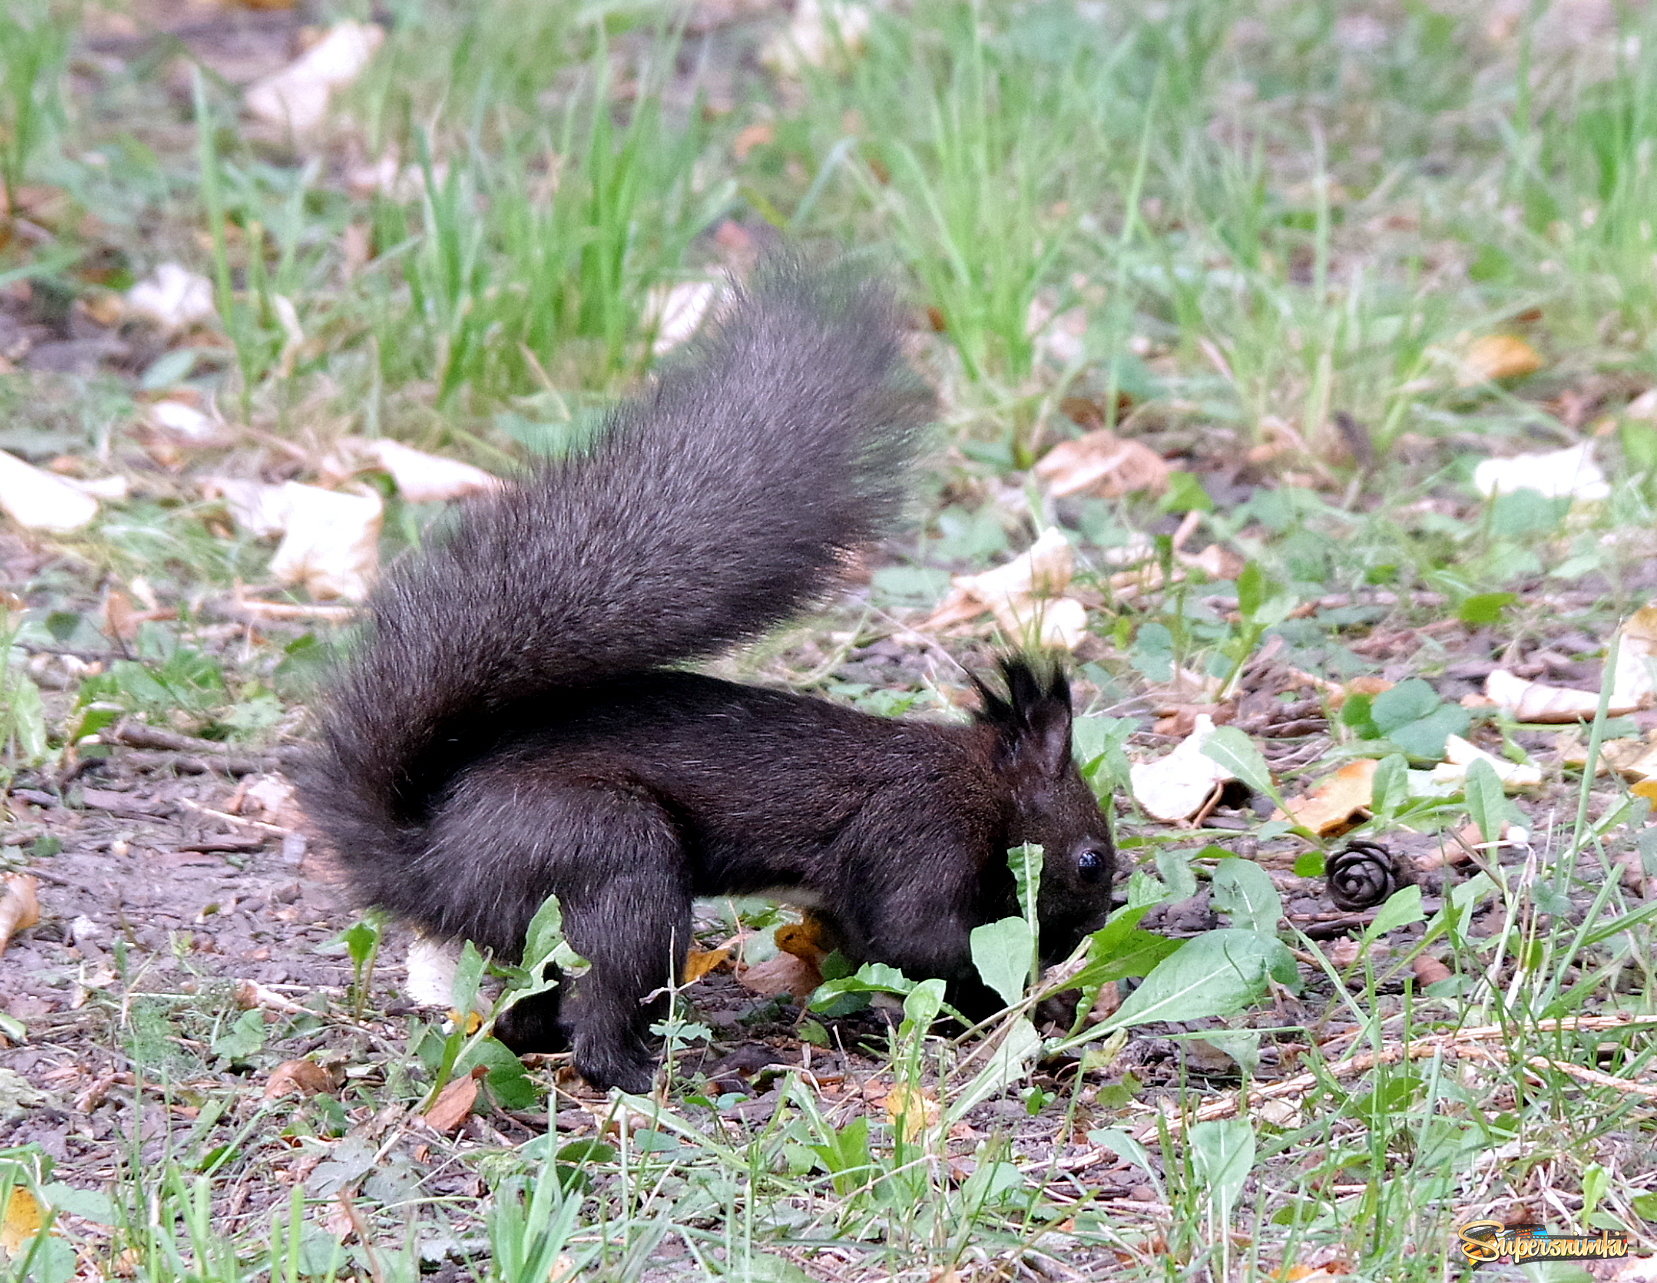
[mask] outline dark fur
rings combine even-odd
[[[570,1029],[577,1068],[595,1084],[647,1090],[655,1062],[645,1034],[662,1007],[644,1000],[677,972],[689,943],[691,898],[782,888],[821,902],[850,955],[953,981],[959,999],[981,1007],[967,944],[971,928],[1014,910],[1005,850],[1026,839],[1044,844],[1043,954],[1061,957],[1107,913],[1114,857],[1103,816],[1071,761],[1069,687],[1017,660],[1004,661],[1005,695],[980,684],[985,709],[971,725],[881,719],[813,699],[671,670],[671,665],[717,652],[789,617],[824,593],[848,553],[880,533],[901,502],[903,471],[932,401],[903,363],[892,305],[879,290],[773,265],[748,296],[727,310],[692,360],[667,371],[649,395],[621,407],[588,457],[541,469],[502,495],[468,505],[449,533],[391,568],[371,600],[363,645],[336,676],[321,708],[322,745],[304,783],[308,812],[338,852],[357,896],[434,932],[517,957],[527,924],[549,892],[559,896],[571,945],[593,964],[561,1014],[556,991],[507,1012],[500,1035],[520,1050],[549,1049]]]

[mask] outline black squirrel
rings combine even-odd
[[[301,783],[309,816],[335,849],[355,895],[431,932],[517,958],[531,917],[556,892],[570,945],[591,964],[560,1012],[561,986],[507,1010],[495,1032],[518,1051],[572,1046],[574,1065],[593,1085],[648,1091],[656,1060],[646,1035],[691,944],[691,898],[765,892],[818,909],[849,956],[948,981],[960,1006],[998,1007],[975,978],[968,937],[974,927],[1017,911],[1006,851],[1026,840],[1046,848],[1039,903],[1043,960],[1064,957],[1107,913],[1116,858],[1105,817],[1072,761],[1069,684],[1054,666],[1004,658],[1002,692],[976,679],[982,710],[964,725],[881,718],[807,696],[723,681],[676,668],[767,630],[824,595],[853,551],[878,536],[902,505],[906,468],[934,400],[901,355],[899,314],[888,293],[865,279],[774,260],[720,312],[688,359],[672,364],[645,394],[616,408],[594,446],[462,507],[454,525],[388,569],[368,603],[365,636],[323,694],[320,744]]]

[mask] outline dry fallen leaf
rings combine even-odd
[[[400,494],[410,502],[430,502],[445,501],[498,490],[503,484],[499,478],[470,464],[421,451],[389,439],[381,438],[372,440],[355,439],[352,443],[362,454],[390,474]]]
[[[800,0],[789,23],[766,42],[759,53],[760,63],[778,77],[796,77],[809,67],[842,70],[862,51],[872,20],[867,7],[838,0]]]
[[[1619,629],[1617,653],[1607,705],[1607,716],[1621,716],[1649,706],[1657,699],[1657,606],[1649,605],[1634,613]],[[1498,669],[1486,676],[1485,697],[1521,722],[1556,723],[1589,720],[1596,715],[1600,701],[1599,692],[1547,685],[1522,678],[1506,670]]]
[[[378,24],[347,21],[332,27],[326,35],[290,65],[250,86],[244,100],[248,112],[265,123],[286,128],[295,134],[311,133],[324,121],[332,93],[352,83],[367,66],[385,39],[385,32]]]
[[[363,600],[377,565],[382,503],[377,493],[345,494],[289,481],[284,488],[289,496],[283,539],[271,561],[271,571],[281,582],[302,584],[313,598]]]
[[[232,439],[221,420],[184,401],[167,398],[151,404],[146,410],[146,425],[154,435],[173,445],[198,448],[228,445]]]
[[[1379,762],[1375,759],[1356,759],[1345,764],[1301,797],[1288,802],[1287,819],[1320,835],[1325,835],[1347,827],[1355,818],[1367,812],[1373,801],[1373,781]],[[1284,811],[1277,811],[1272,818],[1285,819]]]
[[[799,923],[782,923],[773,932],[778,949],[818,966],[837,946],[834,930],[823,917],[810,910],[805,910]]]
[[[12,1259],[29,1252],[31,1241],[41,1234],[45,1221],[45,1209],[30,1190],[19,1185],[12,1185],[3,1209],[0,1213],[0,1251]]]
[[[733,957],[731,948],[720,948],[712,950],[691,950],[688,955],[684,964],[681,982],[684,986],[693,984],[711,972],[730,963]]]
[[[923,627],[941,628],[991,613],[1002,630],[1017,639],[1048,647],[1074,648],[1086,634],[1086,609],[1079,601],[1063,595],[1074,572],[1074,549],[1062,531],[1051,527],[1024,553],[1003,565],[979,574],[955,576],[952,590]]]
[[[693,338],[721,293],[720,286],[713,281],[687,281],[653,288],[647,296],[643,311],[645,331],[654,334],[652,348],[654,355],[661,356]]]
[[[1593,719],[1599,704],[1598,693],[1547,685],[1521,678],[1507,670],[1497,669],[1487,675],[1484,694],[1493,703],[1511,714],[1517,721],[1537,723],[1559,723]],[[1619,715],[1633,710],[1611,708],[1609,712]]]
[[[753,993],[765,997],[787,994],[802,1002],[822,983],[822,975],[818,967],[806,959],[790,953],[779,953],[770,959],[742,968],[738,973],[738,981]]]
[[[342,493],[291,481],[278,486],[244,480],[216,478],[205,483],[208,493],[222,496],[236,524],[259,537],[281,533],[282,539],[270,567],[280,582],[303,584],[314,598],[362,600],[377,565],[382,503],[376,492]]]
[[[1612,698],[1619,703],[1633,703],[1640,707],[1649,706],[1657,694],[1657,605],[1647,605],[1634,613],[1621,627],[1612,683]]]
[[[98,500],[68,480],[33,466],[5,451],[0,451],[0,506],[12,519],[25,528],[58,532],[72,531],[88,525],[99,513]]]
[[[418,934],[409,944],[406,955],[404,991],[410,1001],[421,1006],[445,1008],[452,1007],[454,983],[461,950],[455,943]]]
[[[337,1076],[316,1062],[302,1059],[284,1061],[272,1070],[263,1094],[266,1100],[292,1094],[311,1096],[332,1092],[338,1085]]]
[[[424,1122],[435,1131],[446,1133],[458,1129],[471,1114],[479,1092],[480,1079],[487,1071],[480,1065],[470,1073],[449,1082],[423,1116]]]
[[[1468,769],[1474,761],[1484,761],[1493,769],[1506,790],[1538,788],[1542,782],[1542,774],[1539,768],[1531,764],[1514,763],[1481,749],[1459,736],[1452,734],[1446,738],[1445,761],[1434,766],[1431,773],[1432,781],[1443,783],[1459,783],[1465,781]]]
[[[1056,498],[1083,493],[1105,498],[1117,498],[1138,490],[1160,495],[1167,489],[1170,466],[1158,453],[1139,441],[1123,439],[1107,429],[1099,429],[1053,447],[1035,466],[1034,473]]]
[[[936,1124],[940,1116],[939,1102],[923,1089],[898,1082],[876,1102],[883,1108],[894,1125],[901,1124],[904,1140],[913,1141],[924,1128]]]
[[[1480,494],[1489,497],[1527,489],[1551,498],[1567,498],[1586,503],[1603,501],[1610,495],[1610,487],[1602,470],[1593,456],[1595,442],[1588,440],[1562,450],[1488,459],[1479,463],[1474,470],[1473,485]]]
[[[1458,384],[1467,388],[1489,381],[1517,378],[1536,372],[1544,365],[1541,356],[1524,340],[1512,335],[1495,334],[1481,337],[1471,343],[1462,358],[1458,374]]]
[[[10,873],[0,883],[0,954],[4,953],[12,940],[17,934],[38,924],[40,917],[37,880],[33,876],[23,873]]]
[[[216,313],[212,283],[203,275],[190,271],[175,261],[160,264],[151,275],[130,289],[125,298],[126,312],[147,319],[168,334],[177,333],[214,319]]]
[[[1139,805],[1154,818],[1168,822],[1182,821],[1196,813],[1220,785],[1236,778],[1220,764],[1204,754],[1203,748],[1216,729],[1213,719],[1207,713],[1196,716],[1194,730],[1163,758],[1149,763],[1135,763],[1130,769],[1130,788]]]

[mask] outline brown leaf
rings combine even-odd
[[[307,1059],[296,1059],[283,1062],[273,1069],[267,1081],[263,1096],[268,1100],[291,1094],[310,1096],[332,1092],[338,1085],[338,1077],[325,1067]]]
[[[1141,442],[1125,439],[1106,429],[1098,429],[1074,440],[1062,442],[1047,453],[1035,466],[1034,473],[1056,497],[1085,493],[1105,498],[1116,498],[1138,490],[1161,495],[1167,488],[1171,467],[1159,454]]]
[[[758,147],[769,145],[775,139],[775,127],[767,122],[756,122],[741,129],[732,141],[732,151],[735,159],[740,162],[746,160],[750,153]]]
[[[1513,335],[1493,334],[1474,340],[1463,355],[1458,374],[1458,383],[1462,386],[1472,386],[1489,381],[1516,378],[1531,374],[1543,367],[1543,359],[1527,342]]]
[[[1412,969],[1420,984],[1424,986],[1439,982],[1450,978],[1453,974],[1447,966],[1436,958],[1422,953],[1412,963]]]
[[[812,962],[789,953],[780,953],[765,961],[743,968],[738,974],[739,981],[752,992],[767,997],[788,994],[803,1002],[822,982],[821,972]]]
[[[0,884],[0,954],[4,953],[15,935],[38,924],[40,917],[36,878],[24,873],[7,874]]]
[[[1322,835],[1344,828],[1360,813],[1367,811],[1373,800],[1373,781],[1379,762],[1375,759],[1358,759],[1345,764],[1303,796],[1287,803],[1287,815],[1294,823]],[[1277,811],[1273,819],[1284,819],[1284,811]]]
[[[445,1086],[435,1102],[424,1114],[425,1123],[437,1132],[450,1132],[459,1128],[471,1114],[478,1095],[480,1079],[487,1072],[480,1065],[469,1074],[453,1080]]]

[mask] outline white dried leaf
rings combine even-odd
[[[778,77],[796,77],[809,67],[843,70],[863,50],[872,19],[868,7],[835,0],[799,0],[790,22],[765,43],[759,54],[760,62]]]
[[[256,537],[272,537],[282,534],[286,524],[288,498],[285,484],[274,485],[256,481],[234,478],[209,478],[204,484],[204,492],[209,496],[223,499],[232,519],[239,528]]]
[[[1182,821],[1195,814],[1212,795],[1216,787],[1237,778],[1202,751],[1217,729],[1209,714],[1197,714],[1192,732],[1164,757],[1154,762],[1134,764],[1130,769],[1130,788],[1139,805],[1151,816],[1167,822]]]
[[[424,452],[389,439],[380,439],[356,441],[357,447],[390,475],[404,498],[412,502],[443,501],[496,490],[503,484],[500,479],[473,465]]]
[[[1084,492],[1106,498],[1116,498],[1138,490],[1160,495],[1168,488],[1171,466],[1155,451],[1139,441],[1119,437],[1108,429],[1098,429],[1053,447],[1035,466],[1034,473],[1057,498]]]
[[[0,450],[0,506],[18,524],[29,529],[62,532],[76,530],[88,524],[98,515],[98,499],[64,478],[35,467],[7,452]]]
[[[654,354],[660,356],[694,337],[721,292],[719,285],[711,281],[689,281],[653,288],[648,294],[644,307],[645,329],[654,333],[652,348]]]
[[[250,114],[267,123],[289,129],[294,134],[309,134],[324,122],[332,93],[352,83],[367,66],[386,36],[377,24],[346,21],[337,25],[293,63],[249,87],[244,102]]]
[[[1612,701],[1618,704],[1642,708],[1650,705],[1657,694],[1657,605],[1649,605],[1636,612],[1621,626],[1612,683]]]
[[[1479,493],[1488,497],[1528,488],[1550,498],[1567,497],[1580,502],[1599,502],[1609,497],[1610,487],[1603,472],[1593,457],[1594,442],[1589,440],[1559,451],[1520,455],[1509,458],[1483,460],[1474,470],[1473,485]]]
[[[118,501],[126,498],[131,492],[131,483],[129,477],[113,474],[97,478],[87,478],[65,477],[61,479],[77,490],[96,499]]]
[[[1649,706],[1657,699],[1657,615],[1657,604],[1637,610],[1619,629],[1616,660],[1606,711],[1608,716],[1622,716]],[[1506,670],[1498,669],[1486,676],[1485,696],[1521,722],[1561,723],[1593,719],[1599,709],[1600,692],[1547,685],[1522,678]]]
[[[291,482],[285,484],[286,509],[283,538],[271,562],[271,570],[281,582],[303,585],[314,599],[363,600],[376,568],[383,505],[377,493],[349,494]]]
[[[291,481],[277,486],[244,480],[220,478],[208,482],[208,492],[222,497],[237,525],[257,536],[282,535],[270,568],[280,582],[303,585],[313,598],[359,600],[365,596],[377,564],[379,534],[383,504],[376,493],[342,493]]]
[[[410,1000],[420,1006],[448,1008],[453,1006],[453,991],[461,948],[452,942],[433,939],[425,936],[416,936],[407,950],[405,992]]]
[[[1076,635],[1085,625],[1085,611],[1078,602],[1059,606],[1074,574],[1074,548],[1061,530],[1049,527],[1027,551],[1003,565],[978,574],[954,577],[951,591],[932,616],[927,626],[942,627],[992,613],[1005,631],[1021,638],[1055,629],[1060,637]],[[1055,625],[1045,625],[1043,619],[1054,610]],[[1049,644],[1066,644],[1060,639]]]
[[[1430,776],[1436,783],[1464,783],[1469,767],[1476,761],[1484,761],[1492,768],[1505,789],[1511,791],[1541,787],[1542,773],[1536,765],[1516,763],[1498,757],[1474,745],[1460,736],[1452,734],[1446,738],[1445,761],[1434,766]]]
[[[146,417],[148,424],[157,434],[178,445],[198,448],[227,444],[229,436],[222,421],[185,401],[173,399],[163,399],[147,407]]]
[[[151,275],[131,288],[125,297],[126,311],[150,321],[168,333],[177,333],[212,320],[216,315],[212,284],[205,276],[192,272],[175,262],[160,264]]]

